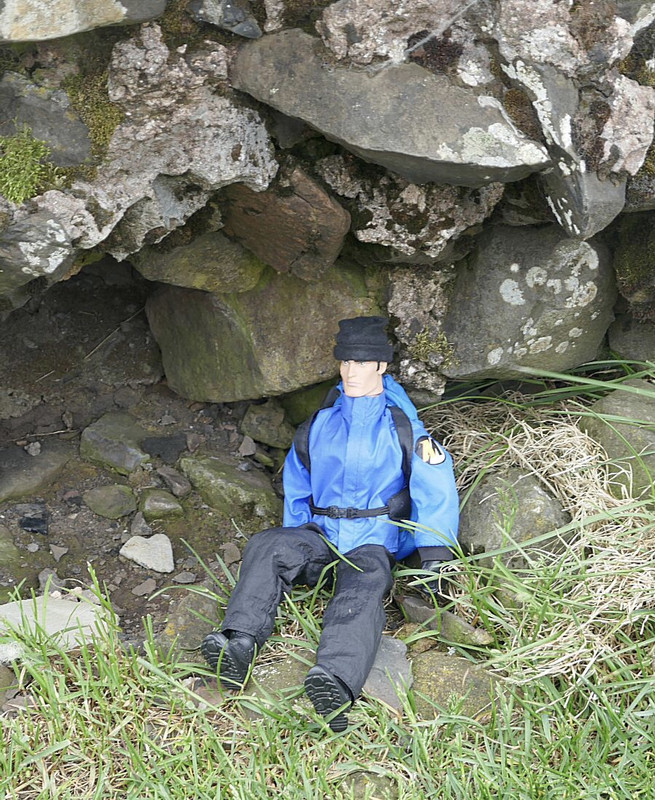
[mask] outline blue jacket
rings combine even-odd
[[[440,445],[433,449],[436,455],[429,464],[417,454],[417,442],[428,435],[404,389],[389,376],[383,375],[384,391],[380,396],[355,398],[345,396],[339,383],[341,393],[334,405],[318,412],[309,434],[311,473],[302,465],[293,446],[286,459],[283,476],[285,496],[284,526],[296,527],[312,521],[321,528],[330,542],[343,554],[365,544],[381,544],[399,559],[406,557],[418,547],[456,545],[459,513],[459,501],[455,485],[451,456]],[[317,507],[337,506],[362,509],[383,507],[392,495],[403,488],[402,451],[388,405],[399,405],[411,421],[415,443],[410,480],[411,519],[418,527],[409,531],[391,522],[386,515],[368,518],[338,519],[312,514],[309,506],[310,498]]]

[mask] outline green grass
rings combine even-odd
[[[485,568],[478,557],[463,559],[456,586],[456,612],[493,634],[493,644],[488,649],[455,647],[457,654],[483,665],[501,677],[503,688],[485,713],[474,719],[463,714],[456,698],[429,719],[420,717],[411,689],[401,716],[372,700],[360,700],[349,715],[351,726],[344,734],[333,734],[311,709],[299,688],[282,698],[231,697],[214,704],[201,697],[196,681],[203,668],[160,653],[149,634],[143,653],[123,650],[115,621],[91,644],[66,654],[41,637],[30,637],[27,661],[15,667],[17,684],[32,706],[1,721],[0,798],[11,800],[161,799],[344,798],[563,800],[630,800],[655,797],[655,511],[652,502],[613,498],[600,483],[596,494],[581,490],[581,477],[549,465],[540,470],[545,480],[569,502],[575,539],[561,556],[541,560],[527,553],[527,568],[518,573],[504,567],[501,548]],[[556,434],[568,439],[573,403],[577,411],[636,372],[614,366],[606,380],[614,386],[598,386],[596,377],[546,378],[528,397],[481,400],[489,403],[488,429],[465,433],[469,444],[457,454],[463,490],[474,483],[481,464],[535,459],[540,451],[556,449]],[[316,649],[325,590],[298,589],[280,611],[278,631],[261,656],[274,659],[277,649]],[[408,635],[408,642],[425,644],[428,631]],[[218,592],[217,601],[224,606],[226,593]],[[643,376],[653,378],[652,364]],[[469,408],[464,417],[475,423]],[[399,581],[413,577],[406,570]],[[602,459],[593,468],[603,471]]]

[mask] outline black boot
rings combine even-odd
[[[231,631],[229,637],[221,632],[213,632],[206,636],[201,646],[201,653],[211,668],[218,671],[221,683],[225,688],[234,689],[241,688],[246,680],[256,653],[256,645],[254,637],[248,634],[237,631]]]
[[[347,704],[349,708],[353,701],[351,693],[342,681],[323,667],[316,665],[309,670],[304,682],[305,690],[315,709],[321,716],[328,717]],[[332,731],[339,732],[343,731],[349,726],[345,710],[327,721]]]

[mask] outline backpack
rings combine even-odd
[[[411,511],[411,503],[409,488],[414,441],[414,435],[410,419],[399,406],[388,405],[402,452],[402,469],[405,480],[405,487],[391,497],[384,507],[362,510],[349,508],[343,509],[332,506],[326,509],[315,506],[310,500],[310,508],[313,513],[321,514],[334,518],[354,518],[378,516],[387,513],[390,518],[397,521],[409,518]],[[305,468],[311,473],[311,462],[309,452],[309,436],[311,427],[320,411],[333,406],[340,394],[335,385],[329,391],[320,408],[309,418],[298,427],[294,440],[295,453]]]

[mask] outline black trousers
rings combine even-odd
[[[355,698],[359,695],[374,661],[385,623],[383,602],[392,586],[391,568],[395,560],[382,545],[364,545],[346,554],[348,561],[338,560],[334,593],[325,611],[322,632],[316,662],[343,680]],[[253,536],[245,547],[239,578],[228,604],[223,624],[223,631],[234,630],[251,634],[260,648],[273,631],[277,608],[284,594],[289,594],[293,585],[316,586],[326,566],[340,558],[312,524],[306,527],[269,529]]]

